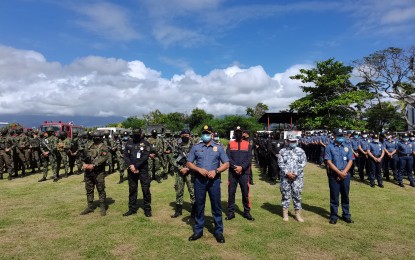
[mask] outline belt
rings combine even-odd
[[[409,156],[413,155],[411,153],[409,154],[399,154],[399,157]]]

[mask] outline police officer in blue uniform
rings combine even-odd
[[[211,208],[215,226],[214,235],[218,243],[224,243],[222,214],[221,201],[220,178],[220,173],[228,169],[229,167],[229,160],[223,147],[213,142],[213,132],[211,126],[205,125],[202,129],[201,143],[194,145],[189,153],[186,164],[189,169],[195,172],[195,180],[194,184],[196,212],[195,217],[195,224],[193,230],[193,235],[189,237],[189,241],[193,241],[202,237],[205,223],[205,216],[204,216],[206,196],[206,192],[208,193],[211,203]]]
[[[378,134],[373,134],[372,137],[372,142],[369,143],[369,148],[367,151],[368,156],[370,161],[371,169],[370,176],[369,174],[370,180],[370,185],[372,188],[375,187],[375,178],[377,179],[378,185],[379,187],[383,188],[383,182],[381,170],[382,166],[382,161],[385,153],[384,151],[385,147],[384,144],[380,143],[379,136]]]
[[[367,151],[369,147],[370,140],[368,138],[368,134],[364,129],[361,133],[361,138],[360,138],[358,147],[359,153],[359,176],[361,181],[364,181],[364,170],[369,177],[370,174],[370,170],[368,158]]]
[[[125,216],[129,216],[137,213],[137,201],[138,181],[140,181],[143,195],[144,207],[144,213],[146,217],[152,217],[151,208],[151,197],[150,188],[151,178],[148,169],[148,160],[150,152],[150,144],[145,140],[141,129],[134,129],[132,132],[132,139],[128,140],[125,146],[124,154],[125,164],[128,169],[129,198],[129,210],[122,215]]]
[[[392,133],[388,132],[387,131],[386,136],[386,137],[384,141],[384,149],[385,153],[384,160],[384,170],[383,170],[386,180],[390,181],[389,172],[389,168],[392,170],[393,176],[396,179],[398,167],[398,163],[399,159],[397,151],[397,142],[393,137]]]
[[[359,164],[359,148],[358,150],[359,142],[359,135],[357,132],[353,132],[350,138],[350,145],[352,149],[353,154],[355,158],[354,162],[353,160],[353,165],[351,168],[350,172],[352,177],[353,177],[355,173],[355,169]]]
[[[334,132],[335,138],[334,142],[327,146],[325,156],[326,162],[328,166],[328,176],[330,192],[330,224],[336,224],[338,219],[339,194],[341,195],[342,217],[345,222],[349,223],[353,223],[349,209],[350,172],[349,171],[352,166],[354,158],[351,148],[345,142],[344,131],[341,129],[335,129]]]
[[[413,157],[414,151],[413,146],[410,142],[408,133],[406,133],[402,135],[402,141],[398,143],[398,149],[397,147],[399,159],[399,168],[400,166],[397,176],[398,184],[400,187],[404,187],[403,182],[403,175],[406,173],[410,182],[410,186],[415,187],[413,176],[412,177]]]

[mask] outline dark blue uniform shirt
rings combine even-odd
[[[351,148],[346,144],[338,145],[336,144],[332,143],[326,147],[325,158],[326,160],[330,160],[339,170],[344,170],[349,160],[354,160],[354,157]]]
[[[379,156],[381,155],[383,150],[385,147],[382,143],[378,142],[379,143],[371,142],[370,141],[368,150],[370,150],[370,152],[371,152],[373,156]]]
[[[195,163],[197,167],[205,169],[209,171],[215,170],[220,166],[220,162],[225,163],[229,161],[229,159],[224,150],[223,147],[212,142],[208,147],[205,143],[199,143],[193,146],[189,153],[187,158],[188,162]]]

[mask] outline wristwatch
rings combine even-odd
[[[216,168],[215,173],[215,174],[219,174],[220,173]]]

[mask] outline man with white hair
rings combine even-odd
[[[288,216],[288,212],[290,204],[290,200],[292,196],[293,201],[293,205],[295,210],[295,217],[298,222],[304,222],[301,216],[301,195],[304,184],[304,168],[307,160],[306,155],[303,149],[298,146],[298,138],[291,134],[288,138],[288,146],[284,147],[280,152],[278,158],[278,164],[280,168],[280,174],[281,180],[280,185],[280,189],[282,197],[283,218],[284,222],[289,220]]]

